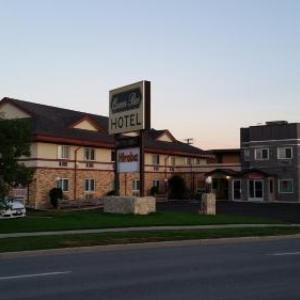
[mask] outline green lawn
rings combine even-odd
[[[179,240],[196,239],[234,237],[264,236],[273,235],[283,235],[300,234],[300,227],[270,227],[268,228],[238,228],[214,229],[181,231],[137,232],[125,232],[111,233],[95,234],[73,235],[44,236],[34,237],[11,238],[1,239],[0,248],[0,252],[34,250],[77,247],[87,246],[117,244],[140,243],[148,242],[161,241]]]
[[[29,211],[26,218],[4,220],[0,220],[0,233],[29,232],[56,230],[89,229],[100,228],[127,227],[146,226],[179,225],[196,225],[219,224],[230,224],[279,223],[272,220],[259,218],[240,216],[227,215],[205,216],[194,213],[168,212],[159,212],[146,216],[104,214],[99,209],[90,211],[77,211],[69,212],[57,211],[45,212]]]

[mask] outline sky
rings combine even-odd
[[[150,80],[152,85],[152,127],[158,129],[169,129],[179,141],[193,137],[195,146],[205,149],[239,147],[239,127],[254,125],[272,120],[286,120],[300,123],[300,1],[284,0],[147,0],[97,0],[42,0],[0,0],[0,99],[5,96],[108,116],[108,93],[111,89],[141,80]]]

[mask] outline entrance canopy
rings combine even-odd
[[[248,169],[240,171],[236,171],[229,169],[215,169],[215,170],[205,173],[205,177],[209,177],[220,178],[225,177],[244,178],[255,179],[259,179],[271,177],[275,177],[274,175],[270,174],[258,169]]]

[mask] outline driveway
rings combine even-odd
[[[224,214],[228,214],[248,216],[252,216],[265,218],[269,218],[280,221],[295,223],[300,223],[300,204],[292,203],[257,203],[241,202],[221,201],[217,201],[217,213]],[[158,203],[158,210],[166,210],[188,212],[197,212],[200,207],[200,201],[183,200],[177,201],[171,201],[163,203]]]

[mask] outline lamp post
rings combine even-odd
[[[212,178],[211,176],[208,176],[205,181],[206,183],[206,193],[211,193],[212,189],[211,190]]]

